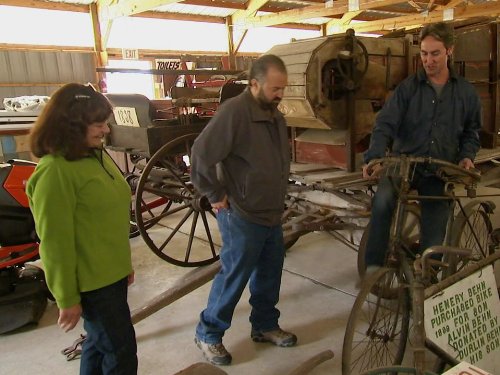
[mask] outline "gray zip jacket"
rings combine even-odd
[[[289,177],[290,155],[286,124],[283,116],[277,109],[272,113],[263,110],[247,88],[244,92],[221,105],[215,115],[194,142],[191,157],[191,179],[196,189],[212,203],[221,202],[227,193],[230,207],[247,220],[254,223],[269,226],[281,224],[281,217],[284,210],[284,202]]]

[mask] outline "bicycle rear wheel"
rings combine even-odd
[[[363,282],[350,314],[344,338],[342,357],[342,375],[355,375],[372,368],[377,367],[401,364],[405,351],[409,328],[410,312],[410,297],[408,280],[400,269],[381,268]],[[391,291],[384,294],[384,290]]]

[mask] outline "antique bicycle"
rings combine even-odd
[[[484,279],[479,277],[486,268],[500,260],[500,252],[493,252],[485,258],[471,264],[447,278],[436,284],[431,283],[431,278],[433,267],[433,255],[440,254],[459,259],[470,259],[473,254],[473,250],[444,246],[436,246],[425,250],[422,256],[418,255],[413,264],[414,275],[411,287],[414,326],[413,327],[413,366],[387,366],[375,368],[365,371],[361,375],[384,375],[388,374],[395,375],[403,374],[426,375],[441,374],[444,370],[443,366],[435,368],[431,371],[426,370],[426,350],[428,349],[438,357],[440,365],[447,364],[453,366],[461,362],[456,357],[452,356],[445,350],[434,343],[426,336],[424,302],[440,296],[446,289],[455,286],[459,282],[466,284],[468,279],[477,282],[476,277],[481,279],[478,285],[483,285]],[[493,234],[495,246],[498,246],[500,232],[498,230]],[[476,369],[473,373],[481,374],[485,373]],[[454,348],[455,352],[460,352],[459,348]],[[497,328],[500,327],[497,320]]]
[[[442,279],[486,256],[492,251],[488,244],[492,228],[489,217],[494,207],[493,203],[475,199],[476,185],[480,178],[479,172],[475,170],[466,170],[454,164],[441,160],[428,157],[412,157],[404,155],[374,160],[370,163],[369,167],[379,163],[383,164],[385,173],[401,180],[397,190],[397,200],[390,232],[390,242],[386,257],[386,266],[364,279],[350,314],[343,343],[342,370],[344,375],[356,374],[374,367],[397,365],[401,364],[405,353],[410,324],[411,306],[411,283],[413,279],[412,263],[418,254],[420,212],[418,208],[418,202],[423,199],[449,199],[453,208],[450,213],[445,244],[460,247],[470,247],[473,251],[472,257],[460,260],[447,256],[432,269],[434,281]],[[432,166],[436,172],[445,182],[445,195],[437,197],[423,197],[411,192],[411,181],[417,165]],[[463,185],[468,195],[456,195],[456,185]],[[358,256],[363,259],[366,240],[362,239]],[[358,260],[359,273],[364,274],[363,261]],[[469,199],[468,203],[464,205],[463,199]]]

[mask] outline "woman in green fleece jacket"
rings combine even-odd
[[[102,150],[102,139],[109,131],[107,121],[112,112],[112,107],[108,100],[89,85],[71,83],[62,87],[53,94],[34,126],[31,135],[31,148],[34,155],[41,158],[34,173],[27,183],[27,191],[40,242],[40,254],[44,267],[48,286],[55,298],[59,309],[58,325],[66,332],[74,328],[82,316],[87,334],[81,357],[80,374],[137,374],[136,340],[127,299],[127,288],[133,281],[134,275],[132,267],[129,239],[129,208],[131,192],[121,173],[107,153]]]

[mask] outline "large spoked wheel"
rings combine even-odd
[[[421,215],[419,205],[415,202],[406,205],[403,222],[403,228],[401,234],[401,242],[402,246],[409,250],[414,252],[418,251],[420,240],[420,219]],[[366,249],[369,232],[371,228],[371,224],[369,222],[362,235],[360,242],[357,261],[358,273],[361,278],[364,276],[366,268],[365,258],[366,254]]]
[[[359,374],[372,368],[393,365],[401,364],[404,354],[408,335],[410,314],[410,304],[409,283],[403,273],[396,269],[388,268],[381,268],[363,282],[350,314],[344,338],[342,357],[342,375],[349,375]],[[390,290],[390,298],[384,298],[384,290]]]
[[[145,242],[157,256],[172,264],[187,267],[201,266],[213,263],[218,259],[219,243],[218,231],[212,231],[216,226],[215,214],[207,198],[198,194],[190,181],[189,173],[191,164],[190,159],[192,144],[199,133],[194,133],[179,137],[169,142],[159,149],[147,163],[139,179],[135,196],[135,215],[137,228]],[[215,239],[212,232],[218,237]]]

